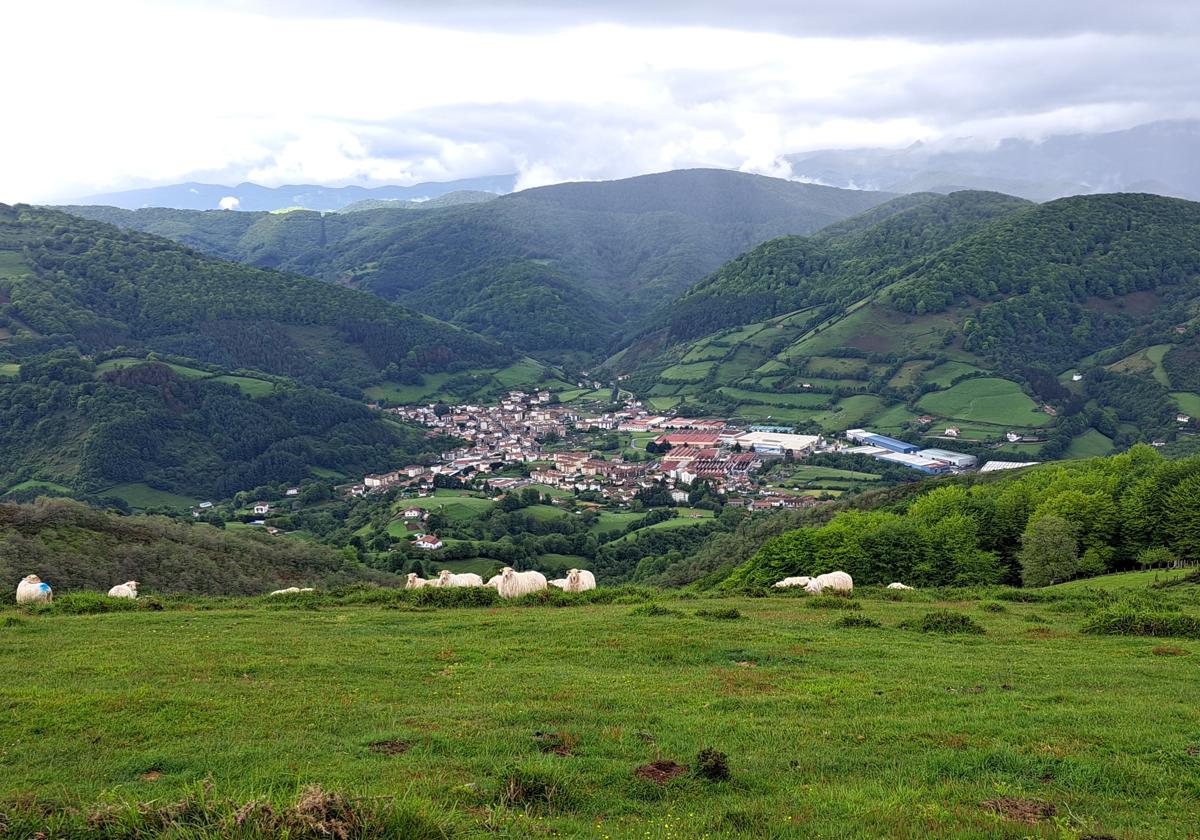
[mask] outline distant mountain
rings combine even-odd
[[[425,210],[492,201],[499,197],[497,193],[474,190],[459,190],[426,200],[366,199],[349,204],[336,212],[342,213],[361,212],[367,210],[390,209],[413,210]]]
[[[223,209],[222,200],[236,199],[236,203],[230,202],[230,209],[245,211],[271,211],[289,208],[302,208],[317,211],[338,211],[353,203],[368,200],[424,201],[461,191],[479,191],[495,195],[509,193],[515,188],[517,175],[512,174],[473,178],[444,182],[429,182],[406,187],[399,186],[361,187],[357,186],[329,187],[314,185],[287,185],[273,188],[245,182],[235,186],[206,184],[194,182],[92,195],[81,199],[81,203],[117,207],[126,209],[161,208],[196,210],[210,210]]]
[[[674,408],[830,431],[865,425],[894,433],[959,429],[963,440],[1002,440],[1010,430],[1039,441],[1034,449],[1017,447],[1037,460],[1074,452],[1095,454],[1139,440],[1168,439],[1193,427],[1177,422],[1175,413],[1195,414],[1200,404],[1200,377],[1195,375],[1200,314],[1200,203],[1144,194],[1077,196],[1039,205],[996,193],[960,192],[945,197],[906,196],[809,237],[784,237],[758,245],[694,286],[663,312],[658,332],[646,334],[609,361],[609,367],[659,410]]]
[[[868,148],[814,151],[785,156],[794,176],[838,186],[901,192],[935,191],[941,193],[964,189],[993,190],[1041,201],[1072,195],[1108,192],[1145,192],[1200,200],[1200,121],[1178,120],[1146,124],[1120,131],[1058,135],[1039,141],[1010,138],[993,145],[963,141],[917,143],[903,149]]]
[[[610,182],[560,184],[507,195],[490,202],[409,213],[381,209],[334,216],[300,212],[281,214],[142,210],[133,212],[104,207],[69,207],[71,213],[165,236],[226,259],[295,271],[374,292],[531,351],[596,351],[613,345],[619,329],[644,317],[647,308],[671,299],[730,258],[766,240],[785,234],[807,234],[893,198],[892,194],[838,189],[730,171],[697,169],[670,172]],[[521,306],[506,306],[505,300],[524,302]]]
[[[349,477],[410,461],[430,446],[422,433],[363,406],[363,390],[389,381],[420,384],[426,375],[502,367],[515,359],[511,351],[497,343],[369,295],[303,277],[221,261],[166,240],[42,208],[0,205],[0,491],[46,488],[103,498],[113,485],[142,484],[179,494],[223,497],[270,482],[299,482],[317,470]]]

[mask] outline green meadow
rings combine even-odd
[[[932,838],[1185,838],[1200,824],[1200,718],[1194,696],[1200,640],[1082,634],[1099,595],[1005,590],[890,593],[871,587],[848,598],[794,596],[686,598],[630,589],[499,604],[489,590],[460,595],[376,590],[270,599],[165,599],[115,605],[96,596],[65,596],[48,611],[0,609],[0,835],[20,837],[259,837]],[[1179,587],[1189,610],[1196,612],[1195,587]]]

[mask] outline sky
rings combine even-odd
[[[65,202],[98,192],[187,181],[215,183],[400,185],[517,172],[520,188],[568,180],[616,178],[695,165],[785,175],[780,155],[821,148],[890,146],[968,137],[982,144],[1003,138],[1115,129],[1160,119],[1200,116],[1200,2],[1077,0],[841,0],[837,2],[622,0],[608,3],[454,0],[177,0],[43,0],[0,4],[0,50],[9,69],[0,134],[0,201]]]

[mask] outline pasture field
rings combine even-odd
[[[1111,453],[1113,449],[1113,443],[1111,439],[1094,429],[1090,429],[1072,440],[1064,453],[1067,458],[1087,458],[1103,456]]]
[[[266,380],[250,377],[227,375],[212,377],[211,381],[235,385],[246,395],[252,397],[261,397],[270,395],[274,388],[274,383]]]
[[[0,363],[0,379],[18,379],[20,372],[20,365],[16,363]]]
[[[1000,425],[1024,427],[1037,427],[1052,422],[1051,416],[1038,411],[1035,403],[1012,381],[994,377],[967,379],[944,391],[932,392],[922,397],[918,402],[919,407],[931,413],[945,418],[992,423]]]
[[[102,492],[101,495],[115,496],[125,501],[131,508],[142,510],[157,507],[166,507],[180,510],[191,508],[198,504],[201,500],[153,488],[143,483],[128,483],[114,486]]]
[[[796,393],[789,393],[765,391],[754,391],[743,388],[729,387],[719,387],[717,392],[736,400],[752,400],[771,406],[793,407],[800,408],[814,408],[829,403],[830,397],[825,394],[808,392]]]
[[[1171,395],[1181,411],[1188,414],[1193,417],[1200,417],[1200,395],[1189,392],[1172,392]],[[2,373],[3,365],[0,365],[0,373]]]
[[[956,361],[946,361],[930,369],[921,376],[921,381],[943,388],[949,388],[954,378],[981,370],[972,365]]]
[[[1200,640],[1084,635],[1079,631],[1094,603],[1074,595],[1043,604],[1007,601],[1003,590],[902,593],[890,601],[876,588],[863,588],[849,601],[859,609],[813,609],[842,601],[791,595],[687,599],[629,589],[603,599],[554,593],[533,602],[451,608],[438,598],[386,590],[268,599],[163,599],[161,612],[125,604],[106,614],[69,614],[69,596],[46,612],[0,609],[0,819],[12,836],[153,837],[655,838],[1012,838],[1186,838],[1200,825],[1200,718],[1194,699]],[[925,633],[897,626],[941,607],[969,617],[984,631],[974,636]],[[704,748],[726,754],[724,779],[720,761],[698,762]],[[847,615],[871,620],[880,626],[840,627]]]
[[[697,362],[688,364],[677,364],[667,368],[661,374],[661,379],[676,382],[687,382],[691,383],[704,381],[714,367],[714,362]]]

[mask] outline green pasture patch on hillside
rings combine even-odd
[[[798,464],[792,470],[788,480],[799,481],[807,481],[825,479],[844,479],[858,481],[876,481],[880,479],[879,475],[871,473],[820,466]]]
[[[1189,392],[1172,392],[1171,396],[1175,401],[1180,410],[1194,418],[1200,416],[1200,395]]]
[[[814,415],[813,419],[826,431],[839,431],[862,426],[883,407],[883,402],[880,397],[872,395],[854,395],[842,399],[830,410]]]
[[[1072,440],[1064,453],[1067,458],[1087,458],[1103,456],[1111,453],[1113,449],[1113,441],[1095,429],[1089,429]]]
[[[30,268],[20,252],[9,250],[0,250],[0,278],[14,278],[23,276],[30,273]]]
[[[622,530],[630,524],[644,517],[645,513],[600,511],[597,518],[588,531],[596,535]]]
[[[949,388],[955,378],[980,371],[976,366],[956,361],[946,361],[926,371],[920,378],[922,382],[933,385],[939,388]]]
[[[664,380],[687,382],[699,382],[705,380],[716,364],[712,362],[699,362],[688,364],[676,364],[664,370],[660,375]]]
[[[756,352],[753,348],[744,346],[737,349],[731,358],[718,364],[715,375],[715,379],[718,383],[727,384],[732,384],[744,378],[762,362],[762,354]]]
[[[208,378],[214,376],[211,372],[200,369],[179,364],[150,359],[131,357],[121,357],[110,359],[97,365],[96,370],[97,374],[102,374],[114,370],[145,364],[165,364],[180,376],[191,378]]]
[[[270,395],[274,389],[274,383],[266,380],[249,377],[229,375],[214,376],[210,381],[235,385],[244,394],[251,397],[261,397]]]
[[[410,404],[426,402],[432,402],[434,397],[451,377],[450,373],[427,373],[422,375],[423,382],[419,385],[409,385],[391,381],[386,381],[363,390],[366,397],[374,401],[388,401],[399,404]]]
[[[887,407],[874,416],[871,422],[872,428],[895,431],[901,429],[907,424],[916,419],[917,415],[909,410],[904,404],[898,403]]]
[[[1052,593],[1079,592],[1089,590],[1102,590],[1112,592],[1128,592],[1148,590],[1155,586],[1178,583],[1194,573],[1195,569],[1157,569],[1116,573],[1074,580],[1041,588],[1034,591]]]
[[[755,372],[760,374],[785,373],[793,370],[790,366],[777,359],[770,359],[755,369]]]
[[[859,307],[850,314],[816,333],[789,347],[788,354],[817,355],[839,348],[850,348],[875,353],[920,353],[931,352],[942,346],[942,337],[955,326],[953,318],[947,313],[918,316],[898,312],[884,306]]]
[[[1163,358],[1173,345],[1169,344],[1159,344],[1144,348],[1114,363],[1107,366],[1108,370],[1119,373],[1132,374],[1147,374],[1166,387],[1171,387],[1169,378],[1162,364]]]
[[[979,421],[1021,427],[1038,427],[1051,423],[1053,418],[1037,409],[1037,405],[1012,381],[994,377],[967,379],[946,390],[927,394],[918,401],[918,406],[932,414],[951,419]]]
[[[808,421],[818,414],[818,410],[771,405],[755,405],[743,404],[738,406],[734,414],[735,418],[753,421],[773,421],[767,424],[784,425],[793,425]]]
[[[825,377],[833,379],[861,379],[868,378],[874,373],[882,369],[882,365],[874,365],[863,359],[815,356],[808,357],[806,371],[817,377]]]
[[[184,836],[225,837],[236,816],[265,812],[236,804],[262,800],[283,814],[309,785],[347,798],[356,816],[392,804],[420,816],[410,827],[360,836],[436,837],[533,836],[735,840],[748,837],[944,838],[1183,837],[1200,821],[1200,797],[1193,783],[1195,728],[1163,724],[1193,719],[1198,641],[1173,638],[1170,646],[1191,655],[1156,656],[1157,639],[1080,634],[1081,615],[1049,612],[1040,604],[1009,603],[1007,612],[983,612],[976,597],[916,602],[879,600],[855,593],[859,614],[883,626],[851,631],[834,626],[841,611],[805,609],[796,596],[675,601],[665,592],[662,607],[679,615],[631,615],[629,603],[554,608],[528,605],[414,609],[410,603],[194,599],[194,609],[133,610],[92,615],[26,614],[5,605],[0,633],[0,699],[22,712],[0,717],[0,741],[22,747],[0,776],[0,811],[12,836],[89,836],[109,813],[137,826],[109,825],[106,836],[160,836],[151,823],[187,799]],[[687,772],[663,784],[638,778],[637,769],[661,760],[693,767],[705,747],[727,755],[729,780],[711,781]],[[896,625],[947,607],[968,614],[987,631],[977,636],[919,635]],[[428,567],[491,572],[494,561],[441,562],[430,552]],[[202,804],[228,801],[225,823],[206,824]],[[703,621],[692,614],[699,608],[745,615],[742,621]],[[92,750],[79,750],[80,732],[101,740]],[[62,831],[46,825],[48,813],[67,822]],[[340,813],[308,807],[309,817]],[[569,749],[543,752],[546,742]]]
[[[760,332],[765,328],[765,324],[760,322],[754,323],[712,339],[712,343],[718,343],[726,347],[730,347],[747,342]]]
[[[7,488],[0,488],[0,496],[16,492],[32,489],[45,490],[67,495],[73,492],[70,488],[58,483],[47,481],[33,479],[26,480]]]
[[[718,393],[740,401],[756,401],[771,405],[813,408],[824,404],[830,401],[828,395],[817,393],[787,393],[768,391],[755,391],[744,388],[730,387],[722,387],[717,389]]]
[[[905,362],[889,381],[889,386],[893,388],[904,389],[912,387],[920,381],[922,372],[930,366],[931,362],[927,360],[918,360]]]
[[[117,485],[100,492],[100,496],[112,496],[122,499],[132,508],[140,510],[162,507],[173,508],[179,510],[195,507],[202,500],[152,488],[144,483],[137,482]]]
[[[524,358],[505,368],[495,372],[493,376],[497,382],[508,388],[515,388],[523,386],[541,388],[548,388],[548,383],[539,384],[542,377],[548,369],[542,364],[531,358]]]
[[[687,354],[680,360],[684,363],[688,363],[723,359],[729,352],[729,348],[715,345],[705,342],[701,342],[691,348]]]
[[[19,379],[20,365],[16,363],[0,363],[0,379]]]
[[[648,405],[655,411],[669,411],[681,402],[682,398],[678,396],[657,396],[651,397],[647,400]]]
[[[549,521],[561,518],[569,514],[561,508],[549,505],[535,505],[524,508],[519,512],[538,521]]]

